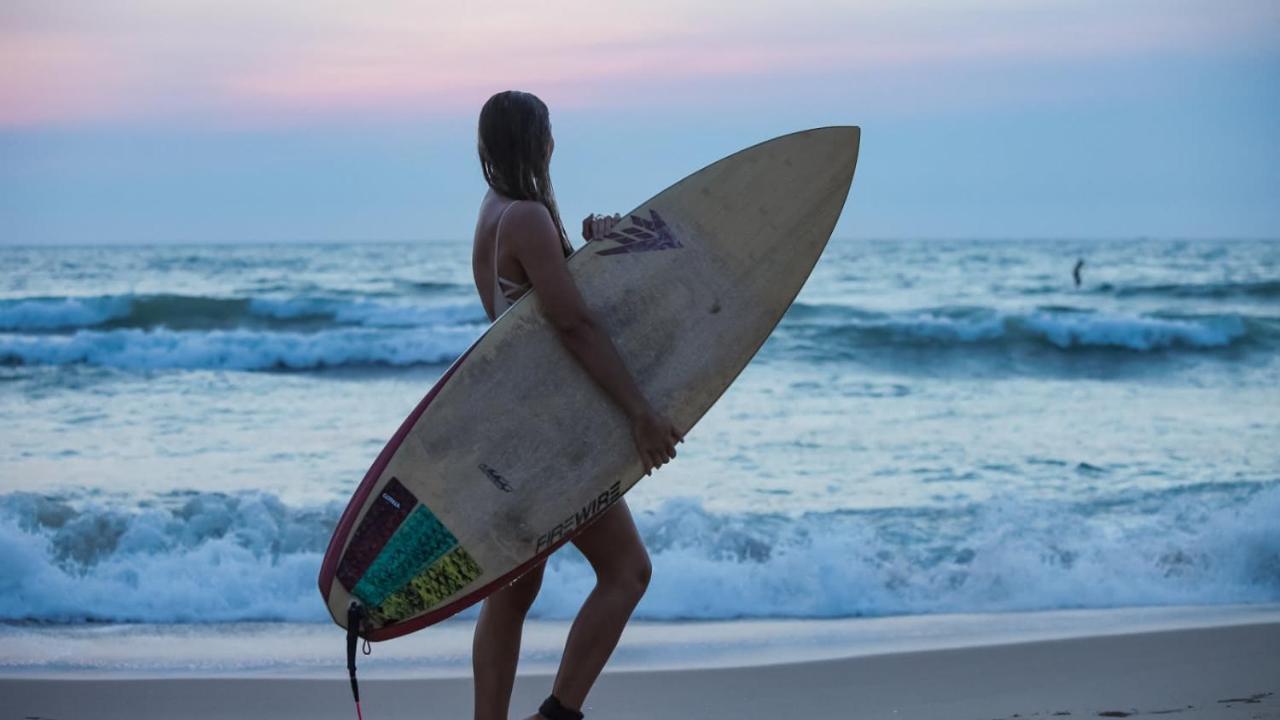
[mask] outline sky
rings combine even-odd
[[[0,245],[422,240],[469,238],[484,186],[475,153],[475,118],[486,97],[505,88],[535,92],[550,105],[556,145],[551,174],[567,226],[589,212],[625,212],[685,175],[731,152],[786,132],[833,124],[857,124],[864,130],[857,174],[837,238],[1001,238],[1280,237],[1280,3],[1273,0],[794,0],[506,1],[150,0],[6,0],[0,6]]]

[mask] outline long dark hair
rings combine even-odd
[[[548,210],[557,228],[566,257],[572,252],[555,200],[549,173],[551,130],[548,107],[535,95],[519,91],[503,91],[492,96],[481,109],[478,126],[478,150],[481,167],[486,183],[496,192],[511,199],[537,201]]]

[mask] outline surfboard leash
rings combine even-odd
[[[542,704],[539,709],[538,714],[542,717],[548,720],[584,720],[584,715],[582,712],[565,707],[557,696],[553,692]]]
[[[351,687],[357,715],[357,720],[363,720],[356,672],[356,649],[364,616],[364,610],[358,602],[352,601],[349,606],[347,614],[347,634],[346,641],[347,663]],[[370,654],[371,650],[367,639],[365,639],[362,651],[365,655]]]

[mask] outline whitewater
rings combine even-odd
[[[627,495],[655,564],[654,581],[636,616],[653,622],[848,618],[1280,602],[1280,243],[1245,241],[836,241],[778,330],[724,398],[689,435],[678,460]],[[465,242],[415,244],[34,248],[0,249],[0,622],[59,629],[101,623],[188,625],[327,622],[315,585],[320,558],[342,507],[385,440],[440,374],[487,326],[472,285]],[[533,617],[553,623],[571,618],[593,582],[586,561],[571,548],[554,556]],[[1080,288],[1069,274],[1078,257],[1086,261]]]

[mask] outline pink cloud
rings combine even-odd
[[[54,32],[7,34],[0,42],[0,96],[0,125],[37,125],[56,122],[69,118],[96,118],[109,115],[117,101],[112,90],[121,84],[122,78],[109,67],[100,67],[97,72],[86,72],[97,64],[98,54],[80,38],[74,35]]]
[[[571,0],[534,6],[486,1],[429,7],[409,0],[388,0],[376,13],[357,5],[338,5],[318,14],[313,3],[230,0],[215,4],[176,4],[155,0],[123,0],[68,15],[31,3],[4,17],[0,32],[0,125],[17,126],[109,122],[254,123],[361,115],[471,112],[491,91],[513,87],[546,90],[563,106],[626,105],[640,88],[690,102],[725,101],[721,86],[754,82],[757,96],[786,96],[790,87],[811,78],[850,73],[882,83],[912,82],[928,71],[961,75],[959,69],[1046,62],[1093,62],[1157,52],[1212,52],[1241,41],[1273,44],[1267,31],[1280,16],[1274,3],[1246,0],[1182,4],[1175,8],[1150,0],[1132,0],[1093,7],[1077,2],[859,3],[819,0],[784,8],[756,4],[656,2],[645,6]],[[949,94],[956,88],[917,86],[917,90]],[[979,83],[970,90],[981,98],[986,89]]]

